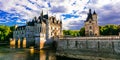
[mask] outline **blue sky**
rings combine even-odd
[[[98,23],[99,25],[114,24],[120,24],[120,10],[119,10],[120,8],[119,3],[120,5],[120,0],[103,0],[105,1],[101,0],[0,0],[0,25],[7,25],[12,26],[16,24],[19,25],[26,25],[24,24],[28,21],[30,21],[34,18],[33,17],[37,16],[38,17],[43,9],[44,14],[49,14],[49,16],[55,16],[58,18],[56,19],[61,19],[63,23],[63,29],[79,30],[80,28],[84,26],[84,22],[86,19],[89,8],[91,8],[93,12],[95,10],[98,15]]]

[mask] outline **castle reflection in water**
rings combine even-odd
[[[4,48],[0,49],[0,60],[56,60],[55,52],[53,51],[48,50],[50,51],[47,50],[36,50],[33,48],[28,49],[14,48]]]

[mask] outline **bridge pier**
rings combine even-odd
[[[26,38],[25,38],[22,40],[20,40],[20,38],[17,40],[16,40],[13,38],[14,39],[10,38],[10,48],[26,48],[26,46],[27,42],[26,44]]]
[[[24,38],[22,42],[22,43],[23,46],[21,47],[26,48],[26,38]]]
[[[15,41],[17,40],[10,38],[10,48],[15,48],[15,43],[16,45]]]
[[[21,42],[20,37],[17,41],[17,48],[20,48],[21,46]]]

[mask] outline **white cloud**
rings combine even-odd
[[[72,24],[74,25],[70,25],[71,22],[78,22],[81,24],[80,20],[81,21],[86,20],[87,15],[86,15],[87,13],[85,12],[88,12],[88,8],[92,8],[96,10],[99,14],[100,19],[103,12],[105,14],[110,14],[111,12],[111,10],[107,11],[105,10],[107,9],[103,9],[104,6],[109,5],[109,7],[117,13],[118,12],[119,14],[118,8],[119,10],[120,6],[119,8],[120,0],[103,0],[105,1],[101,0],[89,0],[91,1],[87,0],[0,0],[0,10],[1,10],[11,13],[17,13],[21,15],[20,18],[23,19],[30,20],[35,16],[39,16],[42,9],[43,10],[44,10],[45,13],[46,11],[45,15],[48,11],[50,17],[51,16],[55,16],[59,19],[67,18],[65,19],[67,20],[63,20],[63,29],[73,29],[69,26],[75,26],[74,23]],[[69,18],[62,16],[64,14],[70,14],[80,16],[76,18],[73,18],[75,17]],[[31,8],[31,10],[26,9],[26,7]],[[11,11],[11,9],[13,9],[16,11]],[[22,22],[19,20],[17,20],[17,22]],[[50,4],[50,8],[48,4],[48,2]],[[73,12],[76,11],[76,13]],[[102,13],[99,12],[103,11],[102,12]]]
[[[19,23],[23,22],[20,20],[15,21],[18,23]]]
[[[81,25],[81,21],[84,21],[80,19],[82,18],[81,17],[77,18],[71,17],[73,18],[69,18],[65,20],[63,20],[63,29],[65,30],[74,29],[70,27],[75,27],[78,26],[76,27],[80,29],[82,24],[83,27],[83,22]]]
[[[36,11],[40,11],[43,9],[39,7],[39,8],[36,6],[44,6],[44,8],[48,9],[46,10],[51,10],[51,8],[47,6],[49,5],[46,3],[50,3],[52,7],[57,6],[55,7],[62,6],[66,8],[66,12],[63,13],[72,13],[73,10],[81,10],[82,11],[84,5],[82,4],[86,4],[86,2],[77,0],[48,0],[47,2],[43,2],[42,0],[31,0],[29,1],[36,3],[34,4],[31,3],[27,0],[3,0],[5,1],[0,1],[2,3],[3,7],[1,7],[1,10],[3,10],[7,12],[12,12],[9,10],[13,8],[17,11],[16,12],[21,14],[22,11],[25,15],[30,15],[28,18],[32,17],[31,16],[31,15],[34,16],[33,14],[37,15],[38,15],[38,13],[36,14],[36,12],[32,12],[35,10]],[[29,11],[25,9],[26,8],[22,6],[22,5],[26,6],[32,9],[33,11]],[[76,4],[72,6],[73,2],[75,2],[76,1]],[[8,2],[6,5],[6,1],[8,1]],[[18,6],[15,5],[18,4]],[[51,11],[50,13],[52,14]]]
[[[15,22],[20,23],[27,23],[24,21],[22,21],[19,19]]]

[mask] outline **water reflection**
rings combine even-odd
[[[25,49],[17,48],[13,49],[15,48],[10,49],[12,48],[4,48],[0,49],[0,60],[56,60],[55,53],[54,51],[46,50],[36,50],[32,47],[29,49]]]
[[[40,60],[56,60],[55,53],[54,51],[48,51],[40,50]]]
[[[0,48],[0,60],[72,60],[70,59],[61,57],[56,57],[55,52],[56,51],[48,50],[36,50],[32,47],[29,49],[14,48],[10,49],[12,48]],[[73,60],[74,60],[76,59],[71,59]]]
[[[42,50],[38,51],[38,50],[31,49],[29,50],[30,54],[27,55],[27,60],[56,60],[55,53],[54,51],[46,50]],[[34,53],[33,54],[33,52],[34,52]]]
[[[33,55],[34,53],[34,47],[32,47],[34,46],[30,47],[30,55]]]

